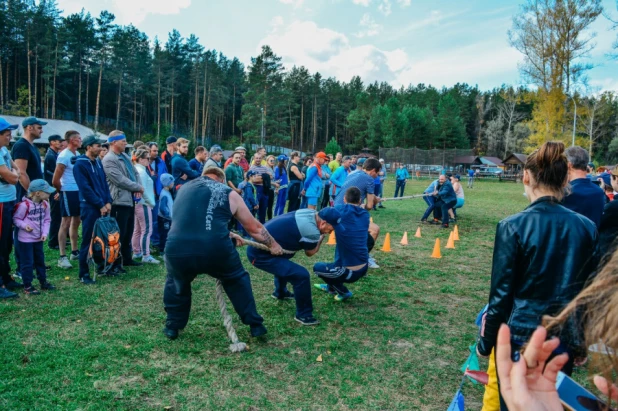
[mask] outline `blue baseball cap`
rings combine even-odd
[[[278,162],[279,161],[287,161],[288,159],[288,157],[286,155],[282,154],[277,157]]]
[[[28,194],[36,192],[41,191],[51,194],[55,193],[56,189],[55,188],[50,186],[45,180],[41,179],[36,179],[32,181],[31,180],[28,190]]]
[[[22,122],[22,125],[24,128],[28,126],[35,125],[40,125],[42,126],[48,124],[47,122],[40,120],[33,116],[25,118]]]
[[[3,132],[7,130],[15,130],[19,127],[18,126],[17,124],[11,124],[3,118],[0,117],[0,132]]]
[[[256,171],[254,170],[249,170],[246,175],[247,177],[251,177],[255,175],[256,175],[260,174]]]
[[[318,214],[320,218],[328,223],[334,227],[340,226],[340,229],[344,229],[343,225],[340,225],[341,221],[341,215],[339,211],[333,207],[328,207],[321,210]]]
[[[171,136],[166,139],[166,144],[172,144],[177,142],[177,138],[173,136]]]
[[[173,183],[174,181],[174,179],[172,175],[168,173],[163,173],[160,177],[160,181],[163,186],[166,187]]]

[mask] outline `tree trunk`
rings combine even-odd
[[[59,42],[57,41],[56,49],[55,51],[55,55],[54,72],[53,79],[52,100],[52,104],[51,119],[55,119],[56,97],[56,84],[57,74],[58,58],[58,54]]]
[[[317,95],[314,94],[314,98],[313,119],[313,150],[315,153],[317,141]]]
[[[137,135],[137,106],[136,93],[137,87],[134,86],[134,108],[133,129],[134,135]]]
[[[123,74],[121,71],[120,75],[119,82],[118,96],[117,101],[116,124],[115,128],[118,130],[119,128],[119,123],[121,108],[121,95],[123,78]]]
[[[157,102],[157,138],[161,137],[160,136],[161,116],[161,70],[159,65],[158,74],[158,81]]]
[[[4,87],[2,67],[2,57],[0,54],[0,107],[4,107]]]
[[[303,147],[304,127],[304,97],[302,97],[301,100],[301,110],[300,137],[300,149],[302,153]]]
[[[32,116],[32,98],[31,77],[31,73],[30,52],[29,31],[28,30],[27,47],[27,70],[28,80],[27,78],[28,86],[28,110],[29,116]]]
[[[194,140],[196,144],[197,142],[198,127],[199,119],[198,121],[199,113],[199,76],[196,69],[195,78],[195,82],[194,103],[193,130]]]
[[[236,93],[236,84],[234,84],[233,91],[232,110],[232,135],[235,135],[235,121]]]
[[[172,133],[174,133],[174,90],[175,76],[175,72],[173,69],[172,74],[172,78],[171,95],[170,116],[170,122]]]
[[[202,100],[202,130],[201,135],[203,141],[206,133],[206,124],[207,108],[206,110],[207,102],[207,91],[208,69],[208,61],[207,58],[205,62],[204,77],[204,86]],[[210,88],[208,87],[208,93]]]
[[[329,105],[327,102],[326,111],[326,121],[325,132],[326,144],[328,144],[329,138]]]
[[[96,100],[95,109],[94,130],[96,132],[98,127],[99,113],[100,105],[100,101],[102,82],[103,67],[104,63],[105,62],[101,61],[100,68],[98,83],[98,87]]]
[[[84,122],[88,124],[89,110],[89,83],[90,67],[88,66],[86,71],[87,75],[86,82],[86,86],[85,107],[85,115]]]
[[[82,125],[82,112],[81,108],[82,86],[82,78],[81,74],[82,64],[82,56],[80,56],[79,66],[78,71],[78,96],[77,105],[78,123]]]
[[[35,60],[34,81],[33,106],[34,112],[33,110],[34,115],[37,115],[37,108],[38,102],[37,104],[38,98],[37,100],[38,88],[38,46],[36,46],[35,49],[35,54],[34,56]]]
[[[143,94],[140,99],[140,120],[138,124],[138,139],[141,138],[141,125],[143,121],[144,111],[144,109]]]

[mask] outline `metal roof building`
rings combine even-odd
[[[83,138],[95,134],[94,130],[73,121],[45,119],[41,118],[40,120],[47,122],[48,124],[43,127],[43,132],[42,137],[34,141],[34,144],[39,145],[49,145],[48,137],[52,135],[57,134],[64,138],[65,133],[70,130],[78,131]],[[3,115],[1,117],[3,118],[11,124],[18,124],[20,127],[12,132],[12,140],[14,141],[19,137],[23,135],[24,131],[21,123],[26,117]],[[96,133],[99,138],[103,139],[107,139],[107,135],[100,133]]]

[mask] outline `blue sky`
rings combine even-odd
[[[58,0],[59,6],[66,14],[79,11],[83,7],[96,16],[103,9],[113,12],[120,24],[132,23],[151,37],[157,36],[164,41],[174,27],[185,37],[195,33],[206,48],[219,50],[229,57],[237,57],[247,65],[263,44],[269,44],[288,67],[304,64],[311,72],[320,71],[324,77],[333,76],[346,82],[354,75],[360,75],[365,82],[386,81],[395,86],[423,83],[441,87],[463,82],[489,89],[505,84],[522,84],[516,65],[523,57],[508,45],[507,32],[511,25],[512,16],[518,11],[520,1],[474,0],[463,1],[447,0],[424,1],[414,0],[229,0],[225,1],[199,0]],[[601,16],[593,27],[597,45],[588,61],[596,66],[589,73],[591,90],[618,90],[618,61],[606,58],[617,33],[608,31],[611,23]],[[604,0],[605,8],[618,20],[615,0]]]

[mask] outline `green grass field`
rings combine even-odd
[[[264,317],[269,333],[265,340],[250,340],[248,329],[233,315],[240,339],[250,344],[250,352],[232,355],[215,300],[214,280],[204,275],[193,283],[193,309],[189,325],[178,340],[170,342],[160,333],[164,322],[162,291],[165,273],[163,266],[134,269],[121,278],[101,278],[95,286],[85,287],[77,281],[77,268],[65,271],[55,267],[58,253],[48,252],[48,262],[54,266],[48,276],[58,290],[16,300],[0,302],[0,409],[7,410],[107,410],[171,409],[178,410],[273,410],[446,410],[462,378],[460,369],[476,336],[475,316],[487,301],[495,226],[499,220],[524,208],[527,204],[521,184],[477,181],[473,190],[466,190],[466,205],[460,212],[459,230],[461,238],[454,251],[444,249],[449,231],[434,226],[422,225],[422,239],[413,238],[426,203],[421,199],[384,203],[387,208],[371,214],[383,231],[373,253],[381,267],[350,287],[355,297],[341,304],[314,289],[315,316],[322,322],[318,327],[303,327],[294,321],[294,302],[279,302],[270,298],[273,276],[248,266],[259,311]],[[481,407],[482,387],[465,384],[466,409],[477,410]],[[310,269],[315,261],[333,260],[334,247],[324,244],[319,254],[311,259],[299,256],[294,259]],[[421,193],[427,185],[426,181],[408,183],[406,195]],[[436,237],[441,239],[443,259],[430,259]],[[386,232],[392,235],[392,253],[380,252]],[[404,247],[398,243],[407,230],[411,243]],[[386,185],[386,196],[393,195],[394,182]]]

